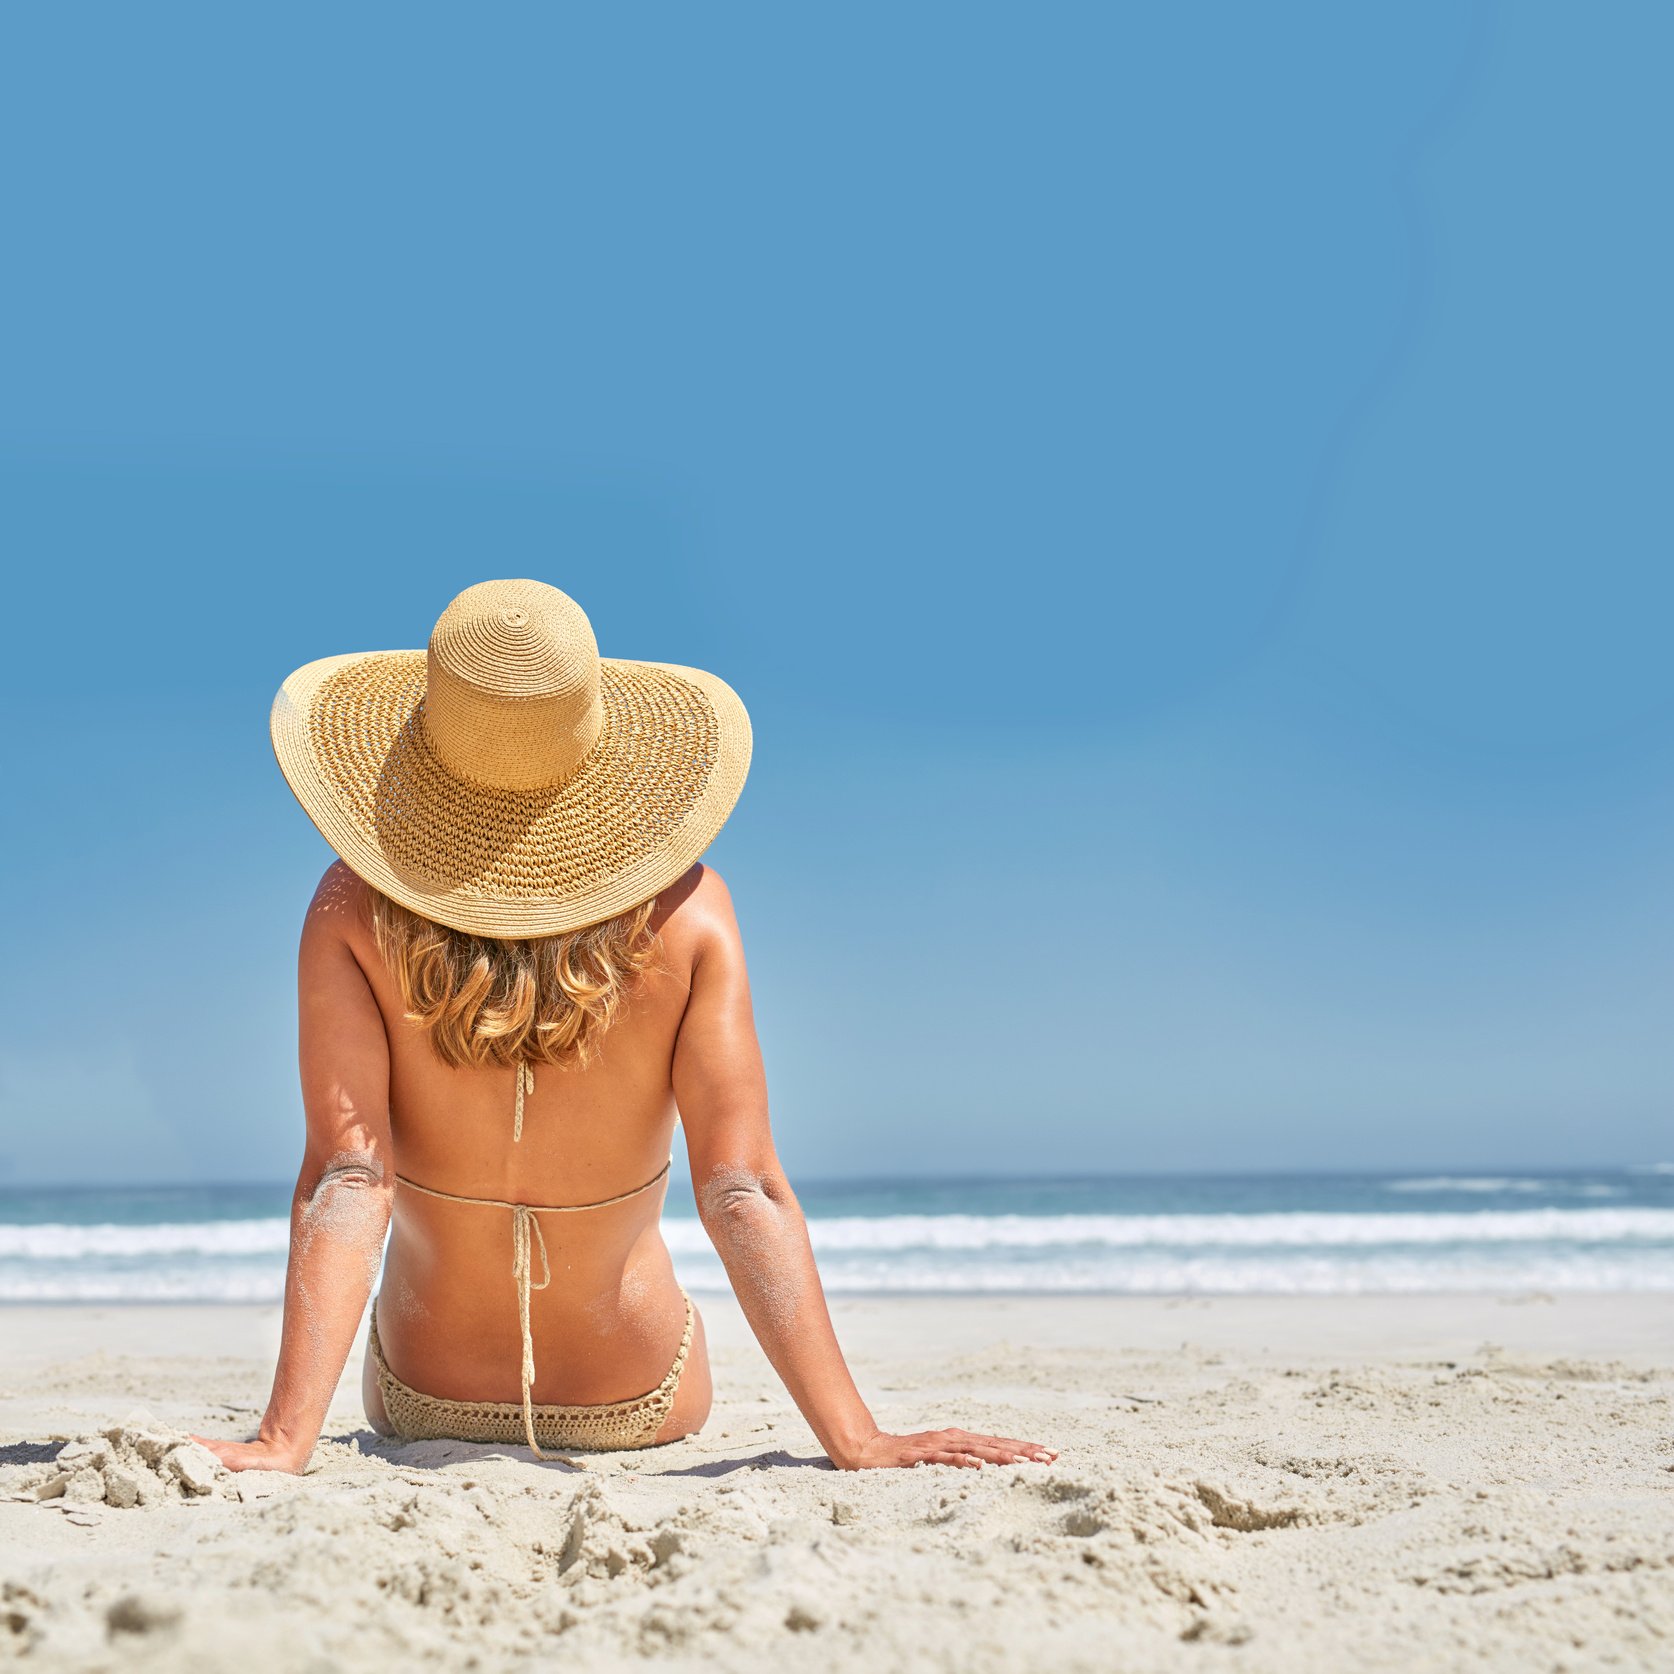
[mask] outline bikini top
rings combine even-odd
[[[535,1373],[530,1314],[531,1291],[546,1289],[551,1281],[550,1263],[538,1216],[543,1214],[576,1213],[615,1205],[640,1195],[658,1185],[671,1171],[672,1155],[649,1181],[624,1192],[591,1203],[562,1205],[536,1205],[461,1195],[427,1187],[397,1172],[395,1178],[399,1184],[434,1199],[510,1210],[513,1217],[513,1252],[512,1273],[517,1290],[522,1341],[521,1393],[526,1436],[530,1447],[538,1457],[544,1457],[534,1438],[532,1391]],[[533,1091],[534,1073],[531,1065],[524,1061],[517,1065],[513,1140],[520,1143],[523,1124],[525,1094]],[[532,1255],[538,1252],[544,1274],[539,1284],[532,1281]]]

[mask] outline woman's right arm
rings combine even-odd
[[[307,1127],[305,1153],[293,1200],[281,1343],[270,1400],[254,1442],[200,1438],[229,1468],[302,1472],[309,1462],[376,1278],[395,1189],[389,1113],[389,1061],[384,1027],[371,987],[341,929],[347,898],[340,864],[327,871],[305,918],[298,965],[301,1082]]]
[[[725,883],[707,867],[684,912],[693,916],[699,936],[687,1009],[678,1035],[673,1070],[675,1095],[685,1132],[699,1211],[747,1318],[774,1368],[834,1464],[845,1469],[906,1465],[1048,1462],[1057,1454],[1036,1444],[948,1428],[898,1436],[879,1429],[853,1381],[835,1336],[800,1207],[778,1162],[770,1130],[765,1076],[755,1029],[741,937]]]

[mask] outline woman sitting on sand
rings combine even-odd
[[[292,674],[272,710],[274,749],[297,798],[342,860],[327,870],[305,919],[299,959],[300,1055],[308,1140],[294,1201],[282,1340],[272,1395],[255,1442],[207,1442],[229,1467],[301,1471],[311,1456],[391,1235],[362,1378],[367,1415],[380,1434],[560,1449],[635,1449],[694,1434],[710,1412],[711,1381],[701,1317],[680,1288],[659,1229],[674,1123],[683,1122],[699,1211],[756,1336],[825,1450],[840,1468],[1051,1460],[1042,1446],[950,1428],[897,1436],[880,1430],[855,1387],[833,1333],[802,1215],[775,1156],[740,935],[724,882],[697,861],[736,803],[749,765],[750,725],[738,697],[718,678],[690,668],[600,658],[585,613],[558,589],[528,580],[472,586],[443,612],[427,650],[327,657]]]

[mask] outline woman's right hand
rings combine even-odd
[[[302,1475],[310,1460],[313,1448],[302,1449],[272,1439],[259,1439],[246,1443],[193,1435],[192,1440],[199,1443],[213,1453],[228,1471],[262,1470]]]
[[[851,1470],[916,1466],[920,1464],[978,1467],[987,1464],[1052,1463],[1058,1456],[1057,1451],[1034,1443],[949,1428],[901,1435],[880,1431],[840,1457],[832,1456],[838,1469]]]

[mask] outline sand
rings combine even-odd
[[[186,1431],[247,1435],[267,1389],[278,1316],[274,1308],[0,1308],[0,1496],[0,1568],[0,1663],[31,1669],[371,1670],[392,1667],[1056,1670],[1645,1669],[1674,1665],[1674,1297],[902,1300],[838,1302],[836,1321],[881,1421],[902,1428],[943,1421],[1039,1439],[1064,1449],[1054,1466],[839,1474],[828,1467],[729,1302],[705,1302],[717,1368],[717,1411],[703,1437],[635,1455],[596,1456],[580,1471],[503,1450],[438,1443],[386,1446],[363,1426],[352,1364],[308,1476],[227,1475],[182,1442]]]

